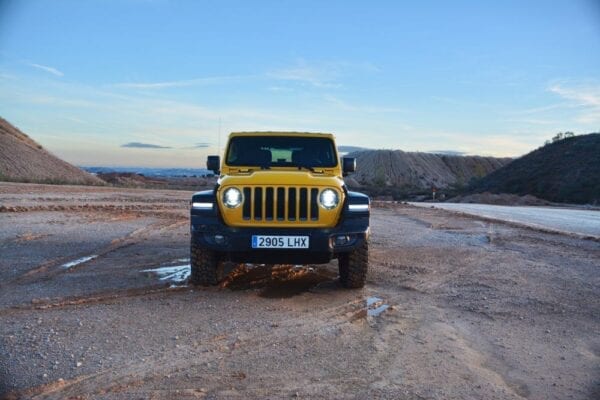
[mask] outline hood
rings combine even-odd
[[[327,186],[341,188],[344,184],[342,177],[303,170],[255,170],[257,171],[241,172],[231,175],[225,175],[220,177],[218,183],[222,186],[227,186],[238,185],[242,186],[246,185],[250,186],[254,185],[263,186],[269,185],[290,186]]]

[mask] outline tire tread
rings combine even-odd
[[[195,285],[210,286],[218,285],[218,276],[217,278],[219,260],[215,251],[200,247],[192,241],[190,248],[190,265],[191,269],[190,278],[190,282]]]
[[[361,246],[360,246],[353,251],[347,254],[340,255],[338,262],[339,264],[339,269],[340,281],[342,285],[347,288],[361,288],[365,286],[368,269],[368,241],[364,240]]]

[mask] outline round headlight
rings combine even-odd
[[[239,189],[235,188],[236,187],[233,187],[226,189],[223,194],[223,204],[229,208],[234,208],[239,206],[242,202],[242,194]]]
[[[327,209],[332,209],[336,207],[338,205],[339,199],[337,192],[331,189],[326,189],[321,192],[320,197],[319,199],[322,206]]]

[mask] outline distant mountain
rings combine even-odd
[[[39,144],[5,120],[0,117],[0,181],[50,183],[96,185],[106,184],[102,180],[58,158],[46,150]]]
[[[357,159],[357,172],[348,178],[349,186],[353,182],[359,185],[392,186],[409,189],[430,189],[434,187],[442,189],[455,185],[465,185],[475,178],[480,178],[510,162],[511,158],[498,158],[490,157],[449,155],[415,152],[406,152],[399,150],[364,150],[347,155]]]
[[[338,152],[343,153],[357,152],[358,151],[366,150],[365,148],[356,146],[346,146],[342,145],[337,147],[338,151]]]
[[[600,132],[563,139],[546,145],[515,160],[494,172],[472,185],[471,192],[476,193],[486,192],[497,193],[510,193],[520,195],[532,195],[539,198],[555,202],[584,203],[596,204],[600,203]]]
[[[141,167],[90,167],[82,166],[81,168],[86,171],[95,174],[124,173],[131,173],[143,175],[149,177],[201,177],[214,174],[213,172],[203,168],[163,168]]]
[[[467,153],[459,151],[451,150],[435,150],[433,151],[428,151],[427,153],[443,155],[463,156]]]

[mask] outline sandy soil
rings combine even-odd
[[[436,210],[395,204],[373,208],[370,271],[365,289],[347,291],[339,286],[335,262],[324,266],[278,266],[274,268],[228,265],[229,275],[219,288],[196,288],[187,285],[189,231],[187,212],[189,192],[8,184],[0,183],[0,398],[98,399],[165,398],[214,399],[242,398],[473,399],[600,399],[600,242],[548,233]]]

